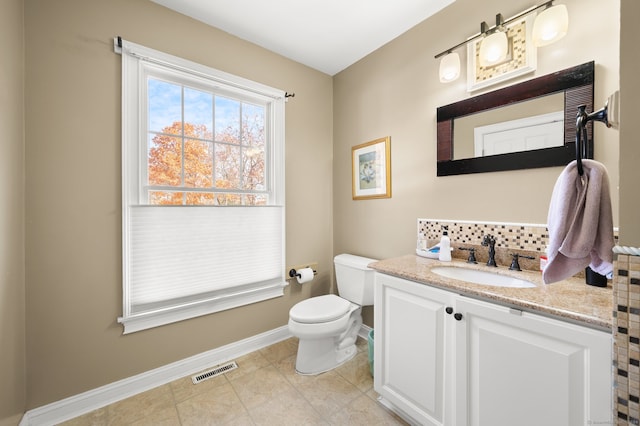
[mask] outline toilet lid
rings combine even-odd
[[[350,302],[335,295],[331,294],[310,298],[298,303],[291,308],[290,313],[290,318],[296,322],[305,323],[315,323],[328,322],[336,319],[342,316],[348,312],[350,306]]]

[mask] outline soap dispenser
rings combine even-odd
[[[443,225],[443,234],[439,246],[440,246],[439,257],[439,261],[451,261],[450,239],[448,235],[448,227]]]

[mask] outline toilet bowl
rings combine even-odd
[[[352,358],[358,352],[355,345],[362,322],[362,306],[373,304],[373,270],[366,266],[376,260],[343,253],[334,259],[339,294],[343,297],[331,294],[309,298],[293,306],[290,311],[289,330],[299,341],[296,362],[296,370],[299,374],[312,375],[331,370]]]

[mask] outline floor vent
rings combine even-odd
[[[216,367],[212,369],[196,375],[192,376],[192,380],[193,384],[197,384],[208,379],[215,377],[238,368],[238,367],[235,361],[233,361],[226,364]]]

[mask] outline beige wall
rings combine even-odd
[[[328,292],[332,273],[332,78],[145,0],[25,0],[26,50],[26,187],[27,337],[28,395],[27,408],[33,408],[287,324],[289,307],[305,297]],[[113,37],[119,37],[297,94],[286,106],[287,265],[319,261],[319,275],[312,285],[287,287],[285,297],[125,336],[115,319],[122,313],[121,267],[120,132],[120,56],[113,52]]]
[[[438,77],[439,60],[434,59],[435,55],[475,34],[482,21],[495,22],[495,14],[500,12],[507,18],[531,6],[530,0],[505,1],[499,0],[458,0],[445,9],[334,77],[334,250],[382,258],[411,253],[415,246],[417,218],[430,218],[537,223],[546,223],[550,196],[561,167],[446,177],[436,177],[436,107],[470,97],[466,90],[466,49],[459,49],[462,64],[462,77],[453,83],[441,84]],[[536,72],[472,94],[481,93],[593,60],[596,64],[595,103],[599,108],[618,86],[619,3],[613,1],[605,8],[600,0],[566,0],[570,18],[570,31],[566,37],[555,44],[538,49],[538,63]],[[353,201],[351,195],[351,146],[387,135],[391,135],[392,179],[393,198],[380,200]],[[596,125],[595,158],[607,165],[614,194],[613,205],[616,225],[618,216],[618,132]],[[372,324],[371,310],[367,309],[365,323]]]
[[[638,77],[638,70],[640,66],[640,50],[638,46],[640,39],[637,19],[640,15],[640,3],[636,0],[621,0],[620,81],[620,176],[620,245],[640,247],[640,193],[638,186],[640,179],[640,129],[638,125],[640,114],[640,81]]]
[[[24,266],[24,124],[23,77],[24,67],[23,6],[21,0],[7,0],[2,2],[2,12],[0,16],[0,105],[0,129],[2,129],[2,154],[0,160],[0,262],[0,425],[4,419],[15,424],[25,407],[26,390],[25,381],[26,370],[25,359],[25,289]]]

